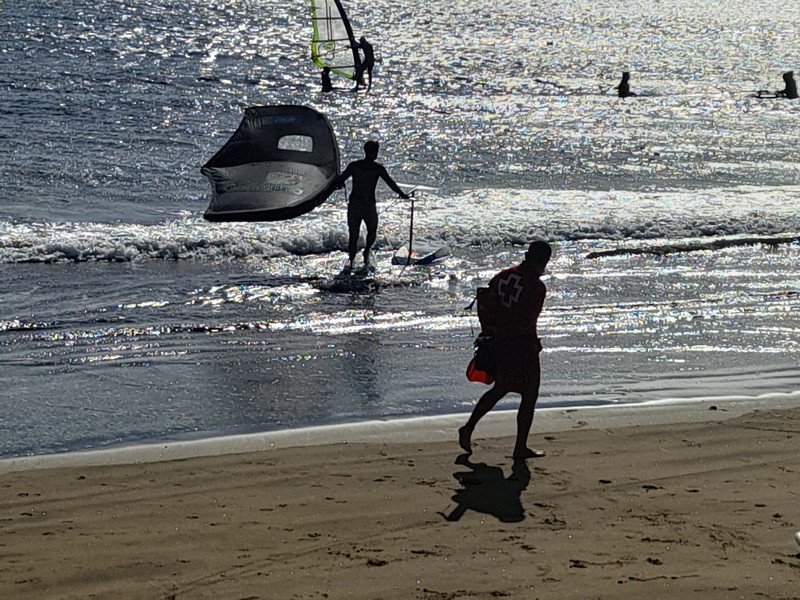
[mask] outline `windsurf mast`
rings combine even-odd
[[[361,62],[358,50],[358,44],[355,39],[351,25],[340,0],[311,0],[313,35],[311,46],[311,53],[313,62],[321,67],[329,67],[332,72],[349,79],[354,79],[357,68]]]

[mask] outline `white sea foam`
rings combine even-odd
[[[468,190],[439,195],[428,194],[417,203],[414,234],[419,238],[444,242],[454,247],[500,247],[511,244],[523,244],[536,236],[557,242],[568,240],[629,241],[651,240],[672,240],[673,250],[692,247],[687,238],[796,235],[800,232],[800,216],[794,208],[800,199],[800,187],[765,188],[743,187],[726,189],[660,192],[654,193],[494,189]],[[247,223],[209,224],[196,215],[151,225],[72,222],[56,223],[0,223],[0,263],[109,261],[122,262],[149,259],[209,261],[326,253],[347,248],[343,206],[337,203],[300,219],[279,223]],[[382,226],[377,248],[396,248],[407,238],[408,206],[393,201],[380,204]],[[714,249],[742,241],[705,242],[703,248]],[[654,245],[634,246],[639,251],[658,252]]]

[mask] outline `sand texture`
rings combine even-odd
[[[531,445],[548,451],[548,457],[515,463],[509,456],[511,437],[484,439],[477,428],[472,457],[461,455],[455,442],[341,444],[292,448],[141,464],[57,467],[1,474],[0,598],[304,599],[308,598],[477,599],[700,598],[707,599],[800,598],[800,549],[793,536],[800,527],[799,444],[800,410],[765,411],[699,423],[592,428],[578,421],[572,429],[548,434],[534,429]]]

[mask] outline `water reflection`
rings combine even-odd
[[[383,362],[382,349],[379,341],[373,333],[365,333],[348,336],[343,345],[343,366],[346,371],[343,378],[347,383],[356,399],[360,399],[361,403],[367,406],[382,403],[383,387],[380,382],[382,376],[387,374],[387,369]]]

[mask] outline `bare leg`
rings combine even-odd
[[[353,78],[355,82],[355,87],[350,91],[358,91],[360,85],[365,85],[364,78],[364,69],[361,65],[357,65],[355,71]]]
[[[466,424],[459,429],[459,444],[465,452],[471,453],[471,436],[477,423],[496,405],[498,401],[506,395],[506,389],[496,383],[493,387],[485,393],[480,398]]]
[[[459,445],[466,453],[470,454],[472,453],[471,444],[471,436],[473,429],[469,428],[466,425],[458,429],[459,441]]]
[[[349,233],[348,246],[349,263],[351,271],[354,264],[355,257],[357,253],[357,249],[360,231],[361,219],[357,217],[348,210],[348,229]]]
[[[365,248],[363,254],[365,268],[369,268],[370,264],[369,263],[371,249],[377,237],[377,233],[378,221],[377,212],[376,212],[364,220],[367,228],[367,232],[365,244]]]
[[[357,252],[358,232],[354,236],[351,230],[348,248],[349,262],[349,266],[351,270],[353,269],[355,257]]]
[[[515,445],[513,453],[513,458],[527,458],[543,456],[546,454],[542,451],[528,448],[527,442],[534,416],[535,406],[538,399],[540,380],[540,371],[537,355],[535,370],[530,376],[531,380],[526,387],[527,389],[522,393],[522,397],[519,409],[517,415],[517,433]]]
[[[528,449],[527,441],[533,420],[536,401],[536,397],[531,398],[529,393],[522,394],[522,399],[517,416],[517,434],[516,441],[513,453],[513,458],[528,458],[540,456],[544,456],[543,451]]]

